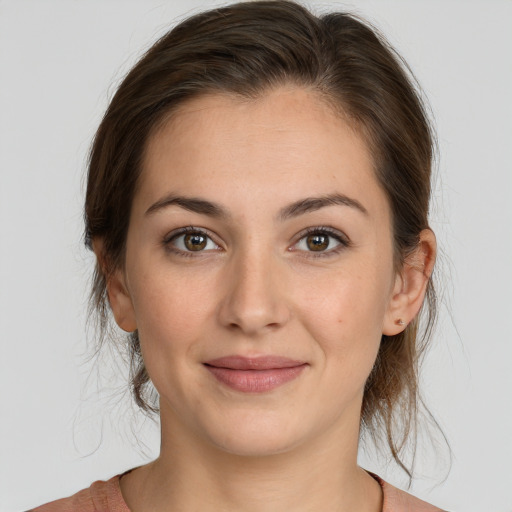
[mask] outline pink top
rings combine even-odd
[[[120,474],[107,481],[96,481],[90,487],[79,492],[70,497],[51,502],[27,512],[131,512],[122,496],[120,485]],[[381,485],[383,492],[383,507],[382,512],[443,512],[442,510],[427,503],[385,482],[378,476],[371,474]]]

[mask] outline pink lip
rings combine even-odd
[[[272,390],[298,377],[308,364],[304,362],[278,356],[264,356],[252,358],[248,358],[241,356],[229,356],[205,362],[205,367],[222,383],[238,391],[249,393],[258,393]]]

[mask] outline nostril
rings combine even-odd
[[[289,312],[285,297],[273,278],[275,269],[273,269],[271,261],[264,260],[260,257],[256,260],[245,257],[241,255],[239,260],[235,262],[237,266],[230,268],[223,282],[225,294],[219,304],[218,314],[220,323],[231,330],[237,330],[251,335],[259,332],[279,329],[289,319]]]

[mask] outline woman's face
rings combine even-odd
[[[322,438],[357,432],[364,386],[374,363],[382,334],[395,328],[391,305],[398,283],[394,270],[389,204],[374,175],[372,158],[363,140],[315,94],[300,88],[282,87],[254,100],[244,100],[227,95],[209,95],[186,103],[149,141],[140,183],[132,206],[124,268],[109,285],[110,300],[118,323],[126,330],[138,329],[145,366],[160,396],[162,423],[183,436],[232,453],[257,455],[283,452]]]

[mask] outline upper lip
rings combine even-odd
[[[215,367],[237,370],[264,370],[285,368],[289,368],[299,366],[306,364],[305,361],[295,360],[285,357],[272,355],[268,356],[249,357],[234,355],[233,355],[206,361],[204,364]]]

